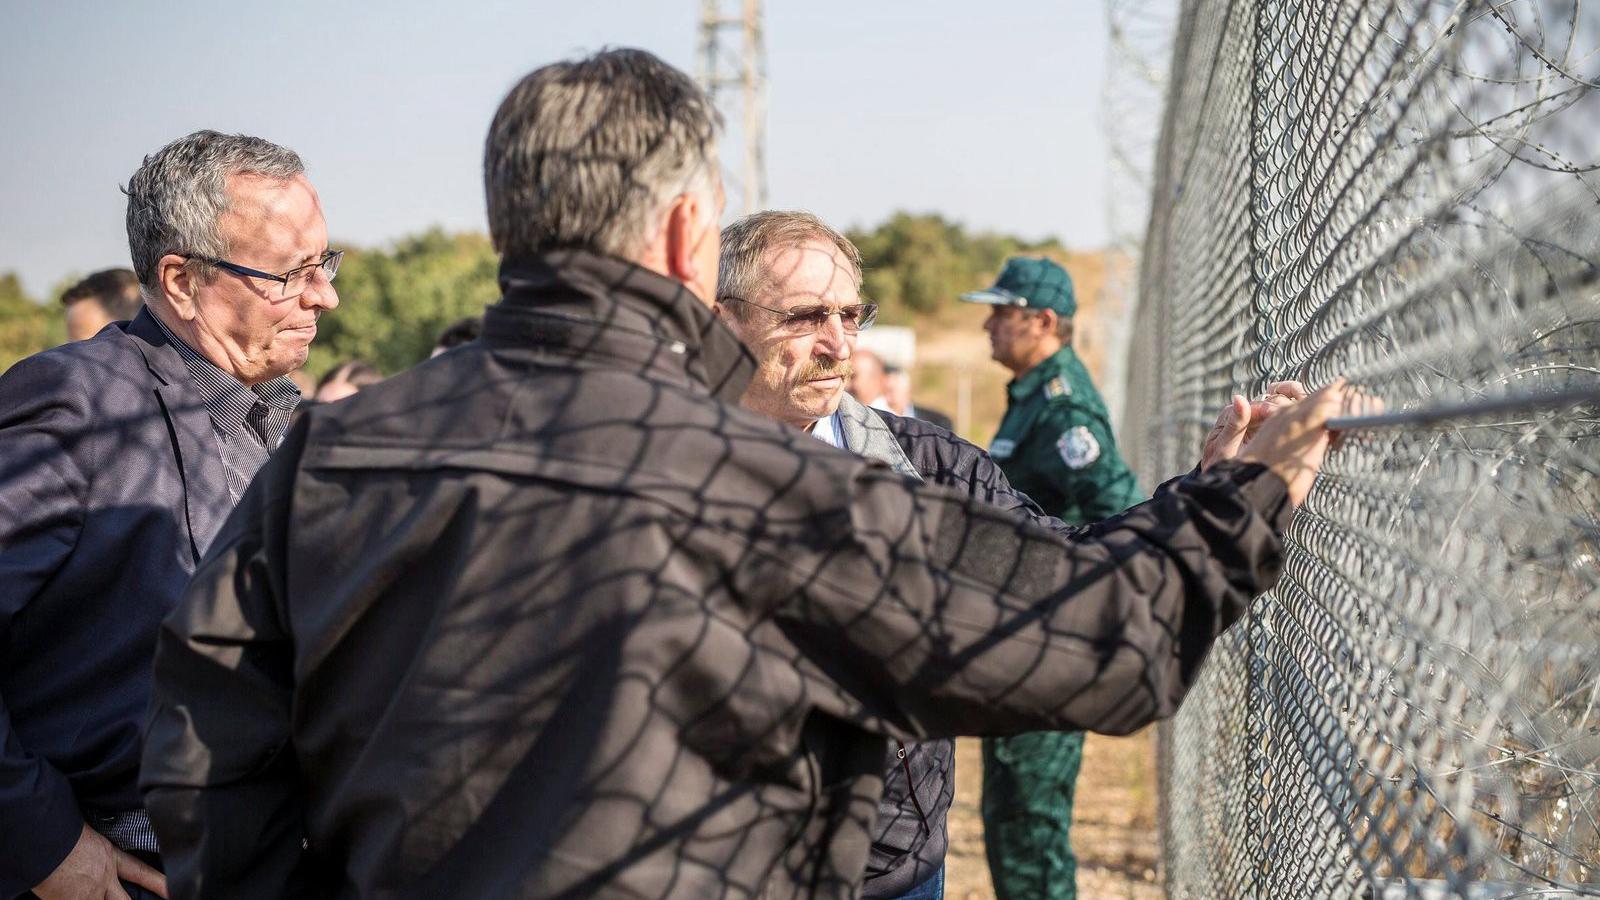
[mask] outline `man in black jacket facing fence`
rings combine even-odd
[[[712,104],[688,78],[641,51],[619,50],[534,71],[500,105],[486,144],[485,178],[505,297],[486,314],[482,339],[303,418],[228,521],[160,638],[143,782],[175,896],[654,897],[852,897],[863,874],[883,771],[884,742],[1069,727],[1125,732],[1176,709],[1210,644],[1279,573],[1282,530],[1322,461],[1336,388],[1272,418],[1240,457],[1179,481],[1119,518],[1076,532],[907,478],[737,406],[753,368],[751,357],[714,313],[720,203]]]

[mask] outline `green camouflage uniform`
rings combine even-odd
[[[1070,347],[1065,347],[1008,384],[1008,407],[989,452],[1015,488],[1033,499],[1047,513],[1073,524],[1102,520],[1142,501],[1134,477],[1116,449],[1105,405],[1080,360]],[[1069,839],[1075,783],[1082,759],[1083,732],[1042,732],[985,740],[982,809],[987,853],[997,897],[1001,900],[1065,900],[1076,897],[1076,861]],[[1076,310],[1068,280],[1064,299],[1023,301],[1022,297],[1048,291],[1026,280],[1042,275],[1037,260],[1011,261],[993,290],[963,296],[976,302],[1052,308],[1069,316]],[[1050,263],[1045,280],[1066,279],[1066,273]],[[1015,263],[1034,264],[1020,273],[1012,270]],[[1002,290],[1008,284],[1021,291]]]

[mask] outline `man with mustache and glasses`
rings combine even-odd
[[[879,413],[846,392],[859,332],[874,320],[877,306],[860,300],[860,254],[849,239],[808,212],[768,211],[749,215],[723,230],[717,311],[757,358],[757,370],[741,405],[810,433],[826,443],[881,461],[908,477],[922,479],[921,472],[896,441],[905,440],[931,454],[958,441],[950,433],[914,419]],[[954,745],[950,739],[904,744],[890,740],[884,774],[884,795],[879,804],[862,896],[866,898],[942,898],[943,861],[947,844],[946,817],[953,798]]]

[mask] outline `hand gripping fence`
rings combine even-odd
[[[1353,409],[1337,423],[1346,433],[1292,526],[1285,577],[1213,651],[1200,685],[1162,735],[1165,878],[1171,897],[1600,897],[1600,173],[1600,5],[1592,1],[1188,0],[1176,16],[1132,338],[1124,438],[1148,483],[1192,466],[1205,432],[1231,393],[1294,377],[1314,387],[1342,374],[1385,402],[1382,412]]]

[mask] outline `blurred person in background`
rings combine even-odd
[[[881,357],[873,351],[862,348],[856,348],[851,358],[851,375],[848,381],[847,389],[854,399],[864,405],[874,409],[889,410],[886,388],[886,367]]]
[[[456,347],[479,339],[482,329],[482,317],[474,317],[464,318],[452,324],[441,333],[431,353],[430,358],[438,355]]]
[[[129,321],[136,316],[143,304],[139,291],[138,278],[132,270],[125,268],[113,268],[91,274],[64,291],[60,300],[63,304],[68,341],[78,341],[92,337],[111,322]]]
[[[321,204],[296,153],[259,138],[202,131],[174,141],[143,161],[126,188],[128,242],[145,307],[131,320],[23,360],[0,376],[0,646],[0,855],[0,897],[78,898],[165,895],[158,843],[137,787],[142,727],[149,702],[157,631],[230,510],[281,439],[300,394],[284,376],[304,363],[320,315],[338,304],[332,280],[340,255],[329,251]]]
[[[790,346],[763,370],[716,313],[721,193],[714,104],[692,79],[641,50],[616,49],[534,70],[505,96],[488,130],[483,171],[503,298],[486,312],[482,337],[305,417],[238,506],[160,636],[141,782],[178,897],[378,896],[455,897],[856,897],[885,776],[885,743],[1081,726],[1124,732],[1176,710],[1210,644],[1281,571],[1283,531],[1322,463],[1341,390],[1335,386],[1268,420],[1253,440],[1117,519],[1080,531],[918,481],[737,405],[753,381],[791,381],[808,411],[842,388],[840,367]],[[843,327],[844,310],[779,311],[781,327],[811,334]]]
[[[885,366],[884,379],[884,398],[887,408],[896,415],[921,419],[948,431],[953,431],[953,423],[949,416],[933,408],[913,403],[912,397],[912,379],[908,370],[892,364]]]
[[[892,413],[898,416],[921,419],[948,431],[953,431],[953,424],[949,417],[938,411],[913,404],[911,398],[911,380],[908,372],[899,366],[887,362],[876,352],[858,347],[854,352],[852,375],[847,389],[854,399],[871,408]]]
[[[383,381],[384,377],[373,365],[359,359],[343,362],[325,374],[317,386],[314,397],[317,403],[331,403],[345,398],[356,393],[360,390]]]

